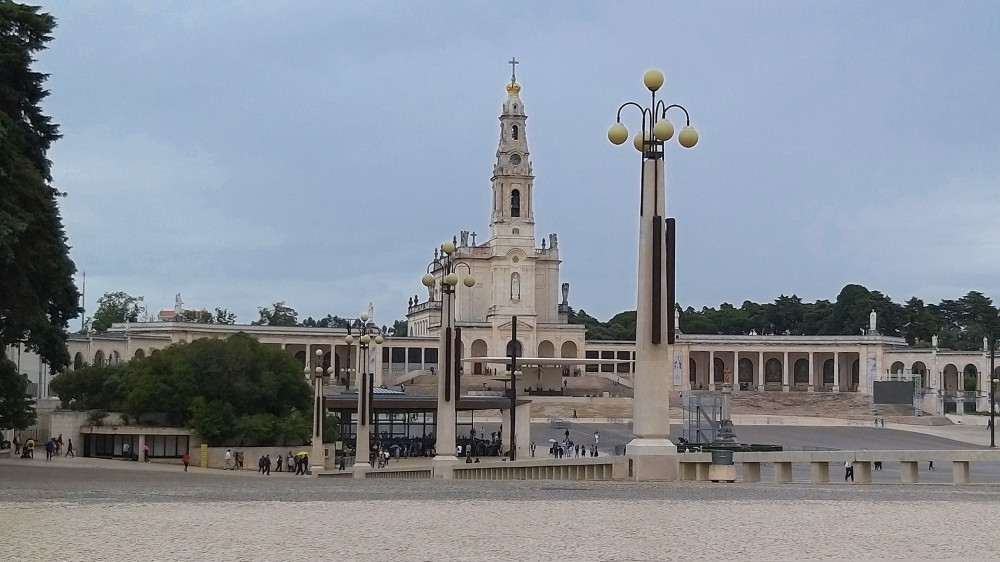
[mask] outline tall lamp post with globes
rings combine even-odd
[[[356,341],[358,345],[357,362],[358,380],[356,384],[358,395],[354,472],[355,477],[364,478],[364,470],[370,467],[369,461],[371,449],[370,435],[372,421],[375,417],[373,407],[374,385],[374,372],[369,372],[370,362],[371,344],[380,345],[385,341],[378,327],[368,327],[368,321],[371,317],[366,313],[362,313],[359,318],[360,322],[360,330],[357,338],[349,332],[344,341],[351,347]]]
[[[312,375],[314,383],[314,412],[311,461],[310,471],[316,473],[325,470],[325,455],[323,439],[323,426],[325,419],[325,410],[324,383],[333,374],[333,368],[329,367],[324,370],[323,365],[324,353],[323,349],[316,349],[315,353],[316,359],[312,370],[308,365],[305,370],[307,376]]]
[[[989,397],[990,409],[990,419],[989,423],[990,429],[990,447],[995,448],[996,402],[996,389],[998,381],[995,369],[996,328],[991,326],[989,336],[989,363],[990,373],[989,377],[990,383],[990,393]]]
[[[634,405],[633,440],[627,445],[626,452],[630,459],[630,476],[637,480],[673,480],[677,478],[678,465],[676,447],[670,440],[669,395],[672,386],[674,330],[673,318],[675,278],[674,257],[675,221],[671,218],[665,219],[666,205],[664,173],[664,144],[674,136],[674,125],[665,118],[668,111],[676,109],[684,112],[685,125],[677,136],[682,147],[691,148],[698,142],[698,133],[690,124],[690,116],[684,107],[657,100],[656,94],[664,81],[663,73],[654,69],[646,72],[643,78],[644,85],[651,92],[651,104],[647,108],[635,102],[626,102],[619,107],[615,124],[609,128],[608,137],[613,144],[620,145],[628,139],[628,131],[621,121],[622,111],[627,107],[637,108],[641,115],[641,128],[634,137],[633,144],[642,156],[641,166],[636,350],[634,385]]]
[[[422,277],[422,284],[432,290],[440,282],[441,296],[441,326],[439,344],[439,364],[443,366],[438,372],[438,386],[437,409],[435,420],[436,430],[435,456],[432,463],[432,476],[436,479],[449,479],[453,477],[453,466],[458,460],[455,455],[456,447],[456,405],[460,392],[460,359],[461,331],[456,327],[455,308],[455,293],[460,280],[456,270],[459,265],[465,265],[470,271],[461,281],[468,289],[475,285],[475,280],[471,273],[471,266],[462,262],[456,262],[453,255],[456,250],[456,245],[452,240],[441,245],[442,257],[429,265],[427,273]]]

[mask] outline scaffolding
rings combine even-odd
[[[714,443],[719,432],[723,409],[723,398],[719,396],[697,395],[682,396],[682,425],[681,436],[687,443]]]

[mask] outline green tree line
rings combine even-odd
[[[124,364],[109,366],[88,366],[58,375],[51,383],[51,390],[61,398],[63,408],[122,412],[139,423],[190,427],[212,446],[251,446],[300,444],[310,441],[312,417],[312,388],[303,378],[302,367],[297,360],[282,350],[266,347],[250,336],[239,332],[224,340],[207,338],[175,344]]]
[[[772,303],[760,304],[747,300],[738,308],[728,303],[699,310],[689,307],[679,310],[679,325],[682,333],[740,335],[755,333],[762,335],[784,334],[793,335],[858,335],[868,327],[870,311],[875,310],[877,314],[877,331],[883,335],[903,337],[910,345],[929,348],[933,336],[938,336],[938,347],[960,350],[981,350],[984,335],[1000,328],[997,309],[990,298],[977,291],[972,291],[955,300],[946,299],[936,304],[925,304],[921,299],[914,297],[901,304],[894,302],[885,294],[854,284],[844,286],[834,302],[822,299],[809,303],[794,295],[781,295]],[[636,311],[621,312],[605,323],[593,318],[582,309],[570,313],[570,323],[586,325],[588,340],[635,340]]]

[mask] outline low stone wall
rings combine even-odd
[[[814,483],[825,483],[830,481],[830,464],[840,467],[850,460],[854,465],[856,482],[867,485],[872,482],[872,466],[874,462],[899,462],[901,469],[901,482],[906,483],[917,483],[919,479],[918,464],[931,461],[952,462],[954,484],[968,484],[971,480],[971,464],[977,462],[1000,462],[1000,450],[930,450],[792,451],[770,452],[735,452],[733,461],[735,465],[743,464],[743,482],[761,482],[761,464],[773,463],[775,483],[789,483],[793,481],[792,464],[810,464],[810,481]],[[711,473],[711,453],[680,453],[678,457],[680,465],[679,476],[680,480],[713,480]]]

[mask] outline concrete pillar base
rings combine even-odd
[[[828,483],[830,480],[830,473],[829,462],[825,461],[810,462],[810,474],[812,483]]]
[[[785,392],[789,392],[790,390],[790,389],[789,385],[783,385],[782,387],[782,391]]]
[[[774,462],[774,479],[776,483],[783,483],[792,482],[792,462]]]
[[[853,465],[854,467],[856,481],[861,484],[872,484],[872,463],[863,461],[854,461]]]
[[[630,478],[636,481],[677,481],[679,466],[676,446],[668,439],[635,438],[626,446],[627,456],[631,461],[632,466]]]
[[[352,468],[352,474],[353,478],[360,479],[364,479],[366,471],[372,468],[367,462],[355,462]]]
[[[697,480],[697,464],[695,463],[687,462],[680,465],[680,480],[691,481]]]
[[[901,467],[901,481],[905,483],[916,483],[919,481],[918,470],[918,463],[915,461],[903,461],[900,463]]]
[[[705,481],[709,479],[710,463],[697,463],[696,468],[696,480]]]
[[[953,461],[953,484],[970,484],[970,463],[967,461]]]
[[[713,482],[729,482],[731,483],[736,481],[736,468],[734,464],[726,465],[710,464],[708,471],[708,479]]]
[[[761,482],[761,466],[759,462],[743,462],[743,482]]]
[[[815,386],[813,385],[809,385],[807,389],[807,391],[811,393],[814,392],[815,392]]]
[[[439,480],[450,480],[454,478],[454,468],[459,464],[459,459],[453,455],[439,455],[432,458],[431,469],[431,473],[432,479]]]

